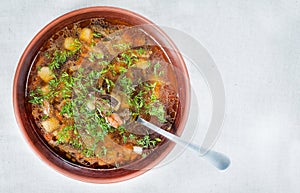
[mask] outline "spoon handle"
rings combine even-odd
[[[184,147],[188,147],[189,149],[194,151],[203,158],[208,161],[219,170],[224,170],[229,167],[230,163],[230,159],[225,155],[221,153],[211,150],[210,150],[206,152],[204,150],[198,145],[191,143],[190,143],[171,133],[164,130],[149,122],[145,120],[138,116],[136,121],[165,137],[174,142]],[[202,154],[201,153],[201,152],[205,152],[206,153]]]

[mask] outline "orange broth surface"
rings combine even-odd
[[[146,157],[166,139],[134,121],[135,117],[139,116],[166,130],[170,130],[175,119],[179,103],[177,85],[174,70],[162,48],[148,35],[142,30],[117,21],[112,21],[98,18],[78,22],[68,26],[54,34],[41,48],[33,64],[28,78],[27,89],[27,101],[34,122],[47,143],[57,152],[69,161],[85,166],[95,168],[112,168],[121,167],[132,162]]]

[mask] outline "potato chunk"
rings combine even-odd
[[[51,132],[55,130],[59,127],[59,122],[56,118],[52,117],[46,120],[41,123],[43,127],[47,132]]]
[[[64,43],[63,45],[65,49],[72,51],[73,51],[77,48],[75,46],[75,42],[74,38],[70,37],[66,37],[68,38],[65,38]]]
[[[47,86],[43,86],[41,89],[43,95],[47,95],[50,91],[50,89],[49,85],[45,85]]]
[[[143,59],[139,59],[139,60],[135,62],[137,68],[143,69],[143,70],[149,67],[149,65],[147,61],[148,60]]]
[[[38,71],[38,75],[43,81],[48,82],[52,79],[54,78],[52,70],[48,67],[43,67]]]
[[[88,43],[91,43],[93,36],[92,30],[88,28],[83,28],[80,33],[80,35],[79,39]]]

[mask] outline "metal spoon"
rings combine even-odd
[[[149,122],[138,116],[136,120],[139,123],[147,127],[163,136],[176,143],[177,144],[181,145],[184,147],[188,147],[188,149],[192,150],[199,154],[202,158],[206,160],[218,169],[220,170],[224,170],[228,168],[230,164],[230,159],[225,155],[221,153],[211,150],[207,151],[206,153],[202,155],[201,153],[202,151],[200,150],[203,150],[201,146],[191,143],[188,142],[175,135],[164,130]]]

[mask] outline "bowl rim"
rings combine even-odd
[[[31,139],[25,128],[25,126],[22,120],[20,111],[19,107],[19,103],[17,95],[18,91],[18,78],[19,80],[22,65],[25,63],[26,58],[30,52],[34,47],[37,40],[41,38],[48,30],[54,27],[63,21],[69,18],[74,17],[79,14],[83,14],[91,12],[116,12],[133,18],[137,18],[142,21],[145,25],[150,25],[167,40],[171,47],[171,48],[176,50],[176,59],[180,60],[177,64],[180,64],[183,69],[183,73],[187,80],[185,83],[186,88],[188,88],[188,92],[190,92],[190,87],[188,71],[185,63],[183,58],[178,49],[174,43],[164,31],[151,21],[141,15],[126,9],[121,8],[117,7],[107,6],[93,6],[91,7],[81,8],[66,13],[56,18],[49,23],[40,30],[33,38],[27,46],[23,52],[22,56],[19,60],[14,76],[12,93],[13,101],[13,105],[15,117],[21,132],[29,145],[34,151],[37,156],[45,163],[60,173],[68,177],[78,180],[86,182],[102,184],[112,183],[124,181],[138,176],[146,172],[154,167],[165,157],[170,153],[175,144],[171,143],[163,153],[151,163],[147,165],[148,167],[147,169],[135,170],[131,173],[123,176],[112,178],[97,178],[93,177],[81,176],[77,174],[72,173],[72,171],[65,170],[49,160],[44,154],[42,154]],[[190,93],[187,94],[186,103],[184,108],[188,108],[182,118],[180,122],[179,129],[181,128],[182,132],[187,121],[190,103]]]

